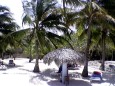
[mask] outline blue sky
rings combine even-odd
[[[13,13],[13,17],[16,21],[19,26],[20,26],[22,25],[21,21],[22,23],[22,17],[23,11],[22,4],[22,0],[0,0],[0,5],[6,6],[10,8],[10,11]],[[61,2],[62,1],[58,0],[59,2],[60,4]]]

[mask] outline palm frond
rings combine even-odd
[[[78,0],[62,0],[66,2],[66,4],[72,5],[75,6],[73,5],[77,6],[79,6],[77,5],[81,6],[83,2],[82,2]]]
[[[12,32],[12,30],[10,30],[0,29],[0,32],[4,34],[7,34]]]
[[[29,29],[24,29],[22,30],[16,31],[9,34],[9,35],[13,37],[17,40],[20,40],[28,33]]]
[[[47,35],[48,38],[51,39],[56,39],[53,41],[56,41],[62,44],[63,46],[64,42],[68,43],[71,48],[73,48],[73,46],[71,44],[65,37],[61,36],[58,35],[50,32],[48,32]]]
[[[4,23],[0,24],[0,28],[5,28],[3,29],[11,30],[15,31],[17,27],[18,28],[20,27],[14,22],[10,22],[12,23]]]
[[[44,14],[48,11],[55,8],[56,2],[49,4],[44,8],[43,14]]]
[[[1,6],[0,4],[0,12],[9,11],[10,11],[8,7],[4,6]]]
[[[22,25],[26,24],[31,25],[32,23],[32,21],[29,15],[25,15],[22,20]]]
[[[5,22],[11,22],[13,19],[10,14],[9,12],[4,12],[6,13],[0,14],[0,21]]]
[[[43,0],[39,0],[41,1],[37,1],[37,4],[35,10],[35,14],[37,15],[35,15],[37,19],[37,20],[41,20],[41,17],[43,13],[44,9],[43,4]]]

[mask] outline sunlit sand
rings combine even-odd
[[[35,60],[34,60],[30,63],[29,64],[28,59],[22,58],[15,58],[17,59],[13,62],[15,62],[16,66],[12,68],[8,68],[5,70],[0,70],[0,86],[65,86],[65,84],[61,83],[60,80],[60,76],[52,76],[51,73],[54,72],[58,71],[58,67],[56,66],[54,62],[49,65],[43,63],[43,61],[38,62],[40,63],[40,71],[42,72],[38,73],[34,73],[32,72],[34,67]],[[110,73],[103,72],[103,80],[102,82],[98,81],[93,81],[91,84],[90,80],[90,76],[89,78],[83,78],[82,79],[81,74],[83,67],[84,66],[79,66],[77,70],[69,70],[70,81],[69,82],[69,86],[114,86],[115,80],[115,76]],[[95,64],[93,63],[95,62],[90,62],[89,65],[89,75],[91,75],[94,70],[100,71],[98,65],[99,67],[99,63]],[[7,63],[8,63],[8,59],[6,60],[5,58],[4,62]],[[109,62],[105,64],[111,63],[114,64],[115,62]]]

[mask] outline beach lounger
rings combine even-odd
[[[90,82],[95,81],[102,81],[102,73],[98,71],[94,71],[91,76],[90,78]]]
[[[60,76],[62,74],[54,71],[49,74],[52,76]]]
[[[8,67],[14,67],[15,65],[15,64],[13,60],[9,60]]]
[[[7,68],[3,61],[0,61],[0,70],[6,70]]]
[[[113,65],[109,65],[110,71],[113,73],[115,73],[115,66]]]
[[[0,70],[6,70],[8,68],[4,65],[0,65]]]

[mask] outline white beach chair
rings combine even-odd
[[[49,74],[52,76],[60,76],[61,74],[62,73],[58,73],[54,71]]]
[[[6,70],[8,68],[4,65],[0,65],[0,70]]]
[[[109,65],[110,71],[113,73],[115,73],[115,66],[113,65]]]
[[[8,67],[14,67],[15,65],[15,64],[13,60],[9,60]]]

